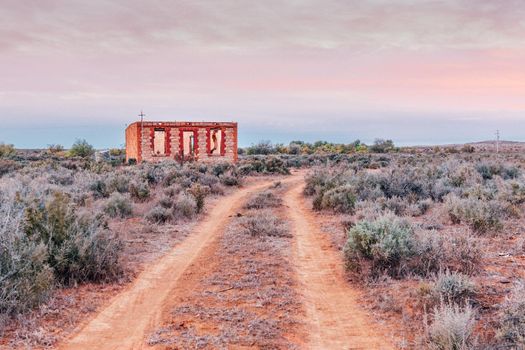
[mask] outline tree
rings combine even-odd
[[[95,152],[93,146],[88,143],[85,139],[77,139],[70,149],[69,154],[72,156],[80,157],[85,158],[91,157]]]
[[[369,148],[371,152],[376,153],[386,153],[394,150],[395,148],[394,144],[392,140],[376,139],[373,145]]]

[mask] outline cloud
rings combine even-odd
[[[293,1],[277,0],[255,1],[219,0],[210,1],[160,0],[123,0],[119,1],[97,0],[86,1],[80,0],[4,0],[0,13],[0,35],[3,49],[32,52],[36,49],[89,51],[94,50],[105,52],[151,52],[158,49],[167,50],[182,46],[205,50],[278,50],[295,48],[314,49],[336,49],[375,50],[398,48],[417,50],[423,49],[464,48],[480,49],[525,47],[525,7],[520,0],[484,2],[465,0],[434,1],[378,0],[359,1],[337,0],[309,0]]]
[[[109,121],[121,124],[134,119],[142,107],[154,119],[235,119],[248,127],[313,132],[334,124],[344,132],[373,119],[371,129],[383,124],[394,128],[393,115],[409,124],[415,119],[449,122],[463,118],[519,120],[525,108],[525,5],[521,0],[480,1],[468,0],[369,0],[365,1],[337,0],[222,0],[204,1],[170,0],[3,0],[0,12],[0,121],[11,124],[52,123],[102,124]]]

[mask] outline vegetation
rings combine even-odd
[[[474,335],[475,313],[473,309],[468,305],[462,307],[455,305],[442,304],[434,309],[432,315],[432,321],[427,330],[427,344],[430,349],[443,350],[465,350],[472,349],[476,342]]]
[[[90,157],[94,155],[95,151],[92,145],[91,145],[84,139],[77,139],[69,151],[70,156],[77,157],[86,158]]]
[[[14,156],[16,153],[16,151],[13,145],[9,144],[0,143],[0,158],[8,158]]]

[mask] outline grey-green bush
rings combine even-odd
[[[461,307],[455,304],[451,305],[442,303],[440,306],[435,307],[432,314],[432,321],[427,330],[426,341],[429,349],[438,350],[470,350],[475,346],[476,340],[473,334],[475,322],[475,312],[472,307],[468,305]]]
[[[463,223],[461,222],[468,224],[475,232],[482,233],[487,233],[497,231],[502,228],[501,219],[505,217],[505,213],[500,204],[496,201],[487,201],[470,198],[460,198],[454,195],[448,195],[445,200],[445,207],[452,222],[456,224]]]
[[[104,207],[104,211],[111,217],[115,218],[116,217],[125,218],[131,216],[133,211],[132,208],[132,204],[129,198],[119,193],[114,192],[106,202]]]
[[[517,349],[521,349],[525,348],[525,285],[519,285],[514,288],[510,296],[501,306],[499,325],[497,332],[497,338],[502,348]]]
[[[467,276],[457,272],[452,272],[446,271],[438,273],[438,274],[433,281],[431,286],[433,299],[437,302],[442,301],[452,304],[464,304],[469,299],[473,297],[475,293],[475,286],[471,279]]]
[[[263,237],[267,236],[282,237],[289,237],[290,235],[288,227],[285,222],[274,215],[271,211],[263,210],[259,210],[239,219],[239,224],[243,233],[255,237]]]
[[[256,195],[251,197],[246,203],[244,207],[247,209],[258,209],[276,207],[280,206],[282,203],[282,199],[276,196],[274,192],[268,190],[259,193]]]
[[[172,215],[175,220],[184,219],[190,219],[194,217],[197,213],[197,205],[195,200],[192,196],[185,193],[180,193],[175,200],[172,207]]]
[[[366,275],[377,276],[382,273],[386,273],[393,277],[397,277],[401,276],[407,272],[407,261],[415,254],[415,237],[414,230],[408,221],[395,216],[391,214],[386,214],[372,221],[363,221],[359,222],[348,231],[348,239],[345,245],[344,252],[347,270],[355,271],[359,271]]]

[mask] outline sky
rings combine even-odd
[[[22,148],[38,148],[57,143],[68,147],[79,137],[100,148],[123,146],[125,126],[137,120],[142,109],[147,120],[234,121],[239,122],[239,143],[243,147],[262,140],[287,143],[292,140],[348,142],[358,139],[370,143],[376,138],[389,138],[399,145],[459,143],[492,139],[498,129],[503,139],[525,141],[525,2],[521,0],[360,0],[190,0],[0,0],[0,140]]]

